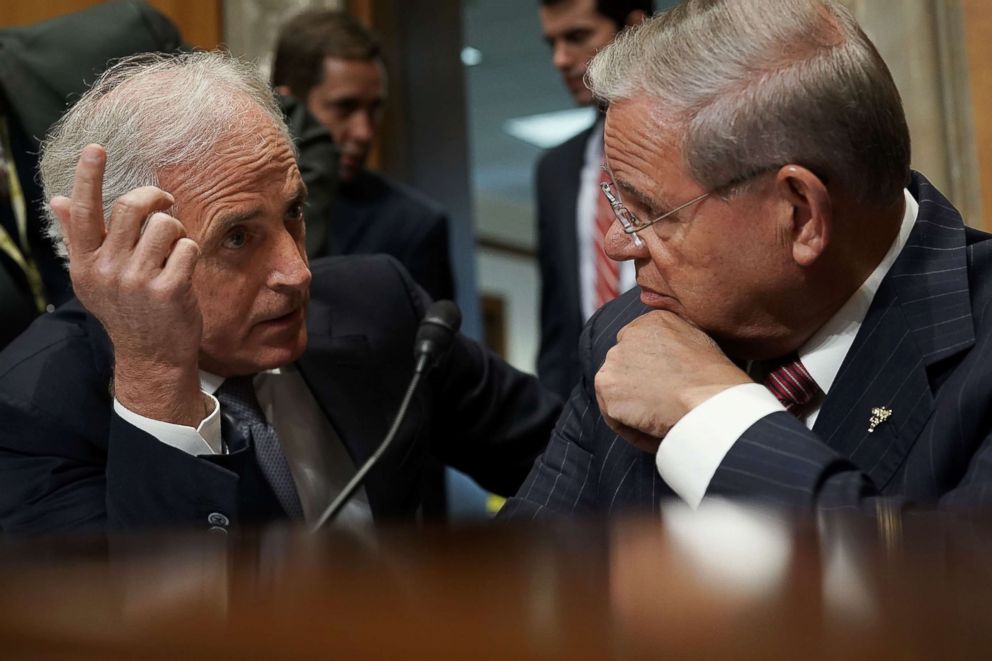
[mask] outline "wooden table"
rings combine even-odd
[[[230,658],[441,659],[781,658],[785,659],[992,658],[992,517],[982,514],[867,517],[838,514],[811,518],[717,503],[696,512],[669,506],[658,516],[633,519],[427,529],[404,527],[359,531],[337,530],[315,535],[289,527],[230,533],[161,533],[98,538],[0,539],[0,658],[58,659],[97,658],[225,659]]]

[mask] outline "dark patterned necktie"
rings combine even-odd
[[[798,416],[819,392],[819,388],[796,354],[794,353],[769,365],[770,370],[764,379],[762,383],[783,405],[791,413]]]
[[[233,420],[238,428],[253,445],[257,461],[284,510],[294,519],[302,520],[303,513],[294,481],[275,430],[267,421],[258,402],[253,383],[253,376],[227,378],[215,394],[224,410]]]

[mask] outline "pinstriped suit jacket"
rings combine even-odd
[[[908,242],[881,285],[811,431],[787,412],[772,413],[752,425],[731,449],[711,480],[707,495],[765,500],[792,506],[873,509],[881,499],[922,506],[992,505],[992,318],[988,310],[992,297],[992,236],[965,227],[959,213],[924,177],[914,172],[909,189],[921,207]],[[600,310],[587,324],[581,340],[582,378],[561,416],[545,453],[536,463],[516,497],[507,502],[501,516],[514,517],[656,508],[661,499],[674,495],[657,473],[653,455],[637,450],[615,435],[602,421],[593,389],[593,379],[619,329],[647,310],[635,289]],[[869,420],[875,407],[889,408],[891,416],[869,433]]]

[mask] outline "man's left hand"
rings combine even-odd
[[[610,349],[595,379],[595,390],[600,410],[607,425],[635,447],[650,452],[655,452],[668,431],[688,412],[709,398],[731,387],[752,382],[746,374],[732,363],[709,336],[674,313],[656,310],[639,317],[619,331],[616,345]]]

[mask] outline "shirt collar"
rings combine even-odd
[[[226,378],[203,370],[199,370],[199,377],[201,388],[207,394],[214,395],[221,386]],[[260,375],[271,375],[276,376],[294,371],[294,367],[290,364],[285,366],[279,367],[259,372],[256,378]],[[256,382],[256,388],[258,387]]]
[[[823,393],[828,393],[865,317],[873,299],[885,277],[905,245],[914,226],[920,206],[908,191],[904,189],[905,208],[899,232],[882,260],[859,288],[848,300],[798,351],[801,361]]]

